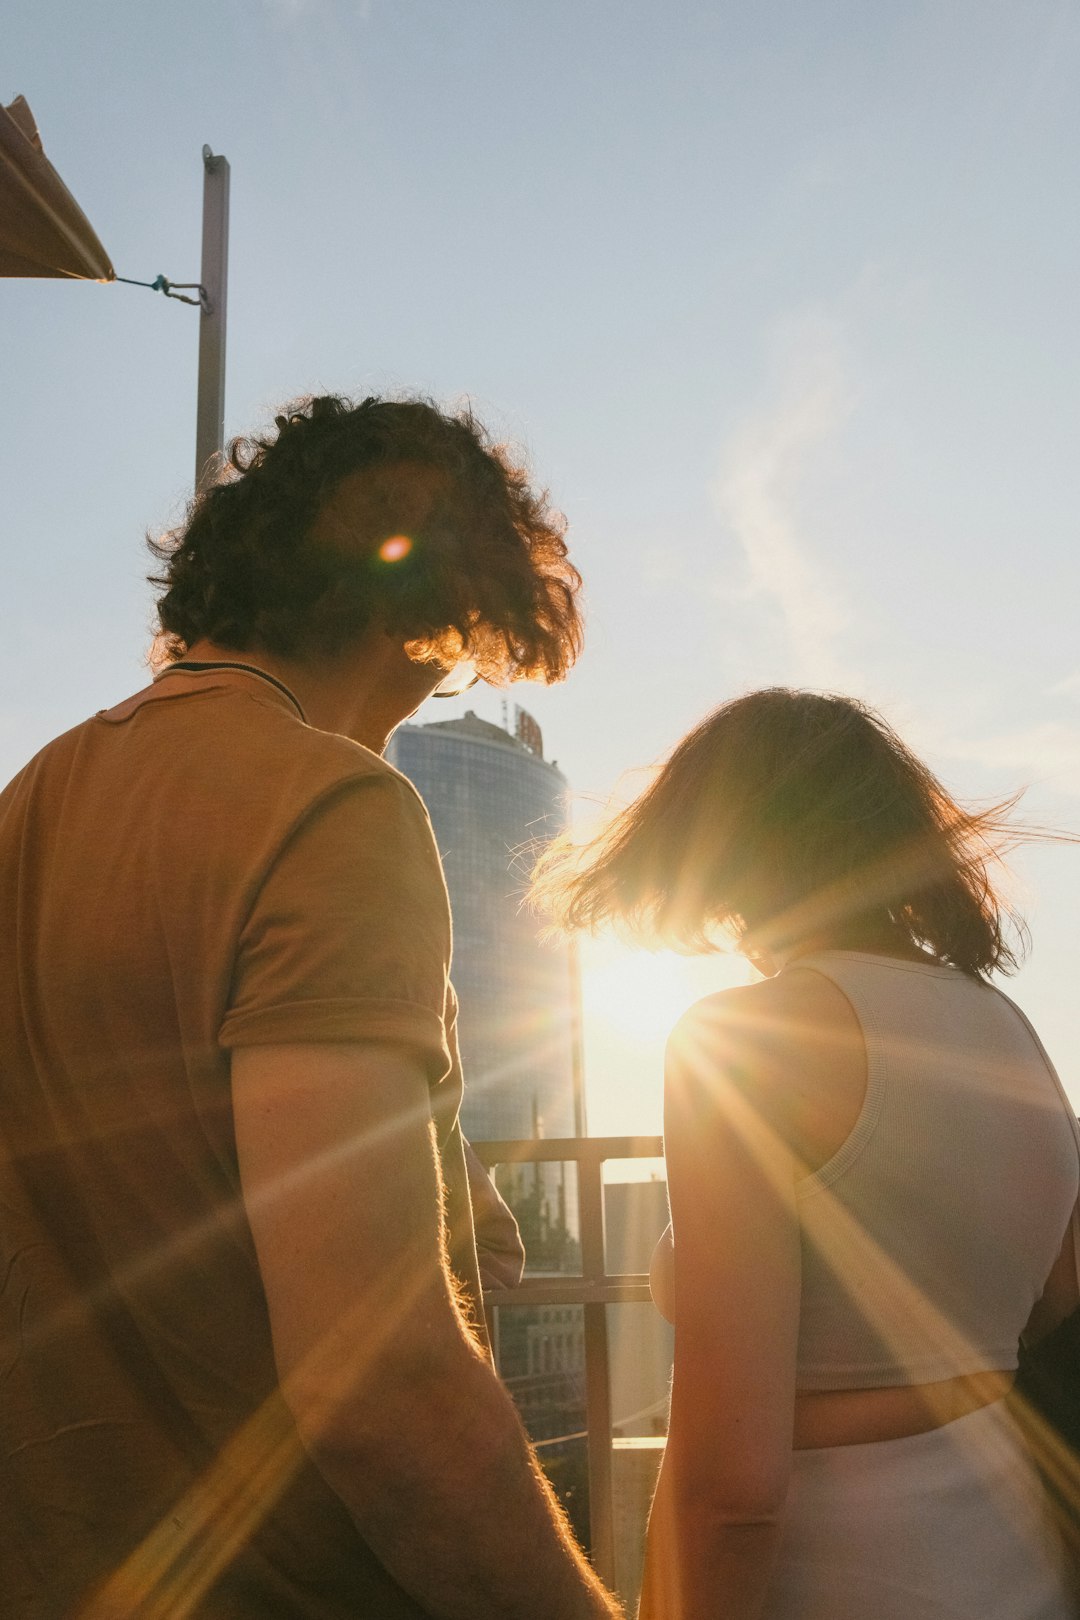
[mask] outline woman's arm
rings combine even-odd
[[[799,1239],[794,1194],[797,1166],[775,1122],[789,1078],[774,1031],[763,1026],[762,1015],[773,999],[756,987],[707,999],[682,1020],[669,1043],[665,1075],[665,1139],[674,1241],[675,1360],[669,1441],[649,1525],[641,1620],[752,1620],[762,1609],[790,1475],[800,1280]]]
[[[1080,1255],[1075,1253],[1076,1219],[1075,1214],[1070,1219],[1061,1247],[1042,1294],[1035,1304],[1021,1337],[1025,1345],[1032,1347],[1056,1328],[1080,1303]]]

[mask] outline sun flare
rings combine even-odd
[[[611,938],[583,939],[580,949],[586,1088],[589,1129],[592,1134],[652,1134],[661,1131],[664,1051],[668,1035],[684,1013],[704,995],[753,980],[755,972],[740,956],[723,954],[694,957],[631,950]]]
[[[624,1039],[653,1043],[664,1040],[686,1010],[703,995],[747,980],[752,974],[740,957],[723,955],[692,959],[669,952],[634,951],[610,941],[590,941],[582,953],[582,990],[585,1021],[601,1025]]]
[[[586,1019],[600,1021],[613,1031],[635,1038],[653,1040],[664,1037],[695,998],[694,992],[681,969],[686,965],[674,956],[619,951],[584,966],[582,992]]]

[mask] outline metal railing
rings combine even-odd
[[[574,1162],[577,1167],[581,1255],[581,1275],[529,1276],[513,1291],[492,1290],[484,1295],[489,1321],[495,1311],[528,1307],[581,1305],[584,1318],[585,1396],[591,1556],[598,1573],[609,1586],[615,1586],[612,1407],[607,1313],[608,1305],[650,1301],[648,1274],[643,1272],[608,1274],[604,1226],[603,1163],[610,1160],[661,1157],[663,1140],[657,1136],[474,1141],[472,1145],[485,1166]]]

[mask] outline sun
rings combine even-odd
[[[742,958],[733,954],[686,957],[671,953],[636,952],[609,938],[583,939],[580,949],[586,1092],[590,1133],[598,1135],[653,1134],[661,1130],[664,1050],[670,1031],[692,1004],[710,993],[750,981],[756,974]]]
[[[665,1037],[689,1006],[700,996],[687,960],[673,954],[630,951],[616,944],[590,942],[590,950],[582,952],[582,988],[585,1021],[602,1023],[610,1031],[623,1037],[654,1042]]]
[[[721,953],[690,957],[671,952],[633,950],[610,938],[587,939],[581,945],[582,994],[585,1023],[599,1024],[620,1038],[652,1042],[663,1041],[690,1006],[706,994],[749,982],[758,975],[737,953]]]
[[[609,939],[583,941],[581,952],[583,1022],[587,1108],[590,1133],[600,1135],[650,1135],[662,1132],[663,1067],[665,1042],[671,1029],[700,993],[689,980],[685,958],[632,951]],[[625,1177],[629,1166],[621,1164],[618,1173]]]

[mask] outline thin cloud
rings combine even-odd
[[[1046,696],[1066,696],[1080,700],[1080,670],[1057,682],[1046,689]]]
[[[1080,799],[1080,727],[1055,720],[1045,720],[1012,732],[961,740],[953,739],[944,746],[952,757],[975,762],[987,767],[1007,769],[1016,773],[1022,783],[1044,786]]]
[[[333,0],[261,0],[262,5],[274,23],[280,26],[288,26],[324,14],[331,8]],[[373,0],[351,0],[350,13],[352,20],[364,22],[370,19]]]
[[[819,451],[840,431],[854,404],[854,389],[847,374],[839,325],[832,319],[812,316],[788,327],[783,335],[781,364],[770,402],[752,414],[726,443],[713,492],[714,508],[745,556],[749,593],[772,602],[788,642],[793,678],[818,686],[852,686],[853,677],[844,660],[842,645],[851,617],[840,590],[828,579],[801,528],[797,513],[797,491],[812,452]]]

